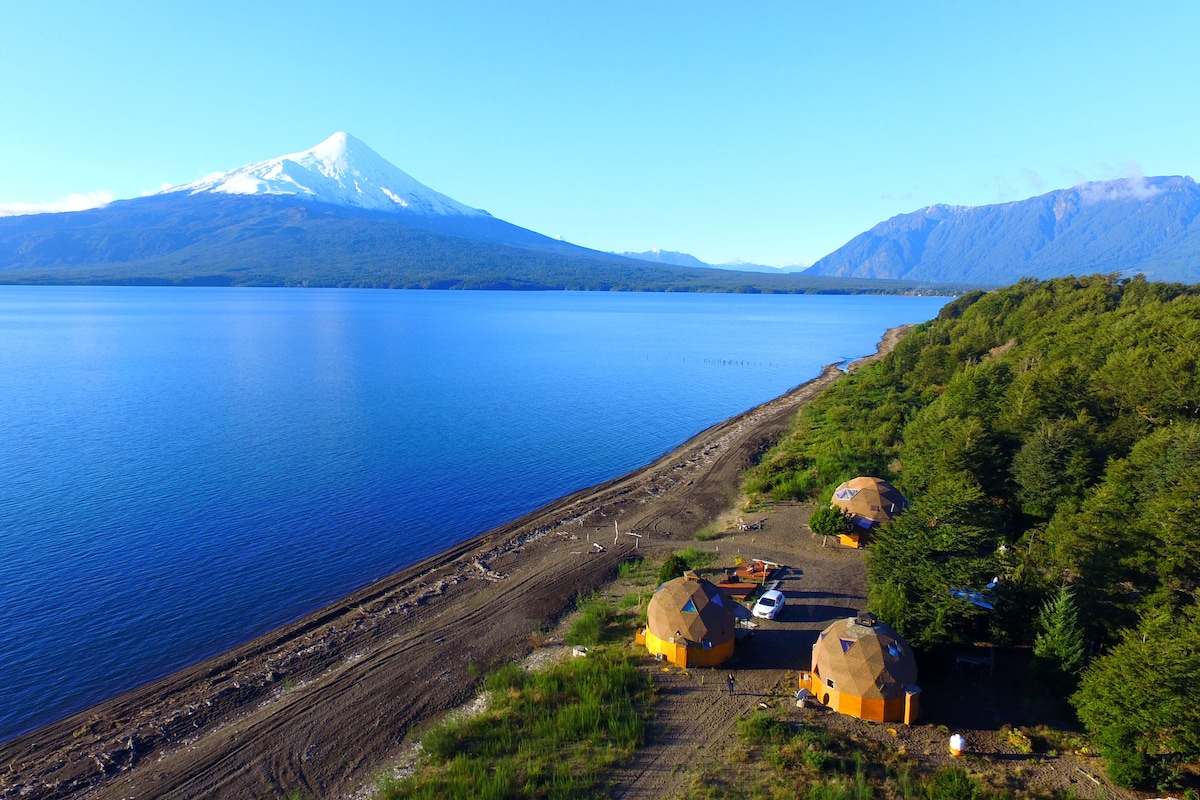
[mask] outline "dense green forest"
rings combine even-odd
[[[835,384],[799,415],[791,431],[747,477],[750,494],[767,499],[828,499],[836,484],[861,474],[886,478],[907,494],[911,509],[878,530],[868,546],[869,606],[927,654],[972,640],[1033,647],[1035,680],[1047,695],[1068,700],[1106,759],[1111,778],[1125,786],[1166,786],[1195,771],[1200,746],[1200,287],[1096,276],[1024,281],[1000,290],[967,294],[944,307],[938,318],[913,330],[888,356]],[[994,611],[954,597],[954,588],[985,591]]]

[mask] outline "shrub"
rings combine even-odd
[[[460,726],[451,721],[436,726],[429,730],[421,739],[421,744],[423,751],[433,757],[447,760],[453,758],[457,751],[459,743],[459,736]]]
[[[811,514],[808,524],[813,533],[823,536],[837,536],[849,532],[851,524],[849,519],[841,510],[829,505],[820,505]]]
[[[659,571],[658,576],[659,583],[663,583],[682,576],[684,572],[690,568],[687,562],[678,554],[671,554],[664,562]]]
[[[1020,753],[1029,754],[1033,753],[1034,749],[1033,743],[1031,738],[1019,728],[1013,728],[1007,732],[1008,741],[1011,746]]]
[[[788,739],[788,730],[786,724],[765,711],[758,711],[737,721],[738,734],[741,739],[750,744],[778,744]]]
[[[832,756],[827,753],[819,750],[805,750],[802,755],[801,758],[805,766],[814,771],[820,772],[826,769]]]
[[[943,768],[934,773],[930,778],[925,787],[925,795],[928,800],[976,800],[982,796],[978,782],[974,779],[964,770],[960,768]]]

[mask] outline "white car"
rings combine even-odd
[[[778,590],[768,590],[762,594],[752,609],[752,615],[759,618],[774,619],[785,604],[785,598],[782,592]]]

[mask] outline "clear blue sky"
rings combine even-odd
[[[209,0],[202,3],[6,2],[0,38],[0,204],[61,202],[73,193],[126,198],[217,171],[307,148],[338,130],[349,131],[420,182],[521,226],[601,250],[679,249],[715,264],[736,259],[776,265],[812,262],[883,219],[935,203],[984,204],[1019,199],[1081,182],[1133,175],[1200,174],[1200,3],[1012,2],[724,2],[260,2]]]

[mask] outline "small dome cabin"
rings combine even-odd
[[[800,674],[799,688],[834,711],[870,721],[912,723],[918,715],[920,689],[916,686],[917,670],[915,659],[908,645],[891,626],[881,622],[872,614],[864,612],[854,617],[836,621],[821,632],[813,647],[811,671]]]
[[[839,535],[840,544],[861,548],[867,531],[897,516],[907,508],[907,501],[902,493],[885,480],[873,477],[861,476],[843,483],[836,488],[831,499],[831,505],[849,516],[852,522],[852,532]]]
[[[711,582],[692,574],[662,583],[649,602],[647,626],[637,632],[635,643],[645,645],[651,654],[681,667],[698,666],[714,666],[723,662],[733,655],[736,623],[731,601]]]

